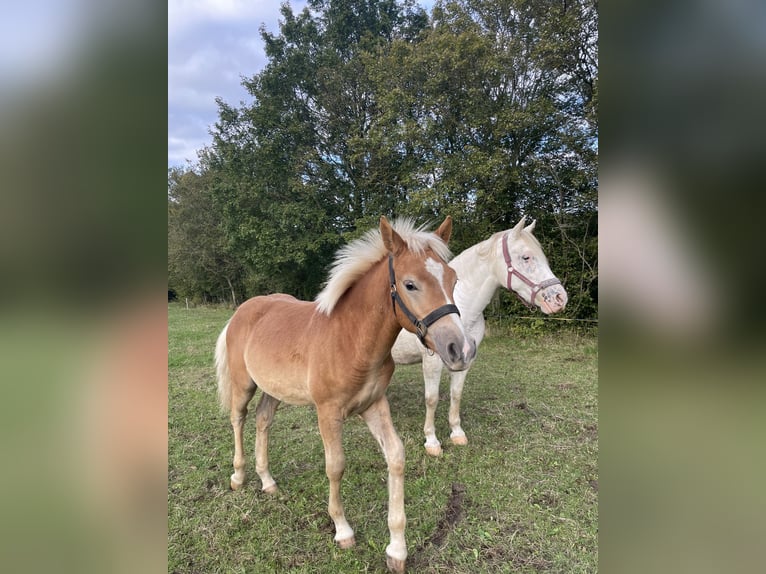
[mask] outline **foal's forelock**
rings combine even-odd
[[[316,297],[317,310],[329,316],[339,300],[348,289],[377,263],[387,256],[388,252],[378,229],[372,229],[360,238],[350,243],[339,250],[331,267],[328,280],[323,289]],[[416,227],[410,218],[394,220],[392,227],[397,232],[407,245],[408,250],[418,255],[423,255],[429,249],[444,261],[448,261],[453,255],[447,245],[432,232],[425,231],[425,226]]]

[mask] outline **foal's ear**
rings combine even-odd
[[[446,245],[448,243],[451,236],[452,228],[452,218],[448,215],[443,222],[435,232],[435,234],[441,238]]]
[[[380,232],[385,247],[390,253],[395,254],[399,253],[405,246],[405,242],[389,223],[385,216],[381,216],[380,221]]]
[[[534,229],[536,223],[536,219],[534,219],[531,224],[530,224],[524,228],[524,230],[531,233]]]

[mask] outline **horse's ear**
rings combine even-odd
[[[448,215],[443,222],[435,232],[444,242],[446,244],[448,243],[451,236],[452,230],[452,218]]]
[[[536,219],[532,221],[532,223],[525,227],[524,230],[531,233],[534,229],[536,223]]]
[[[388,253],[397,254],[405,246],[405,242],[397,232],[393,228],[385,217],[386,216],[381,216],[380,221],[380,232],[385,248],[390,252]]]
[[[526,215],[524,215],[520,220],[514,227],[511,231],[511,235],[515,236],[519,236],[518,235],[524,226],[526,221]]]

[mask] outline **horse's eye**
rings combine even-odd
[[[408,291],[412,291],[417,290],[417,288],[413,282],[411,281],[405,281],[404,283],[405,287]]]
[[[523,255],[522,258],[525,262],[530,260],[530,256],[528,255]]]

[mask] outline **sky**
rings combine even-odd
[[[217,119],[216,96],[230,104],[237,105],[242,101],[249,101],[249,96],[241,85],[241,77],[252,77],[266,65],[266,59],[259,31],[262,24],[268,31],[277,32],[279,28],[280,6],[283,0],[168,0],[168,166],[183,166],[197,161],[197,151],[210,143],[209,129]],[[289,0],[293,13],[299,13],[307,4],[306,0]],[[430,12],[434,0],[421,0],[417,3]]]

